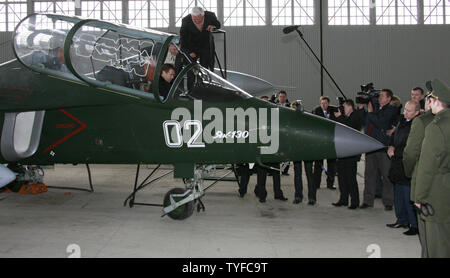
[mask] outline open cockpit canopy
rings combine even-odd
[[[140,97],[156,100],[163,103],[174,98],[188,100],[198,99],[214,102],[228,102],[250,97],[250,95],[218,76],[205,69],[195,62],[182,66],[169,91],[165,85],[165,91],[160,93],[161,69],[167,57],[170,43],[176,44],[179,39],[172,34],[149,29],[141,29],[131,26],[90,19],[85,19],[54,14],[32,14],[20,22],[16,28],[13,41],[15,54],[18,60],[25,66],[35,71],[46,74],[80,82],[80,80],[92,86]]]

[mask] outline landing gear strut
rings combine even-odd
[[[221,177],[215,177],[213,183],[204,188],[203,184],[204,178],[208,179],[207,174],[217,170],[215,165],[201,166],[197,167],[192,178],[184,178],[183,181],[186,188],[173,188],[166,193],[164,199],[163,204],[137,203],[135,200],[137,192],[173,172],[172,170],[154,179],[150,180],[160,167],[159,164],[138,186],[140,164],[138,164],[135,180],[134,188],[131,194],[125,199],[124,206],[128,204],[130,208],[136,205],[155,206],[163,207],[163,213],[161,217],[168,215],[171,219],[182,220],[191,216],[196,208],[198,212],[205,211],[205,206],[201,199],[205,194],[205,191],[218,182],[226,179],[227,176],[234,171],[231,170]]]
[[[199,168],[194,171],[194,178],[190,179],[184,179],[186,189],[176,188],[170,190],[165,196],[164,201],[163,216],[168,215],[171,219],[181,220],[185,219],[192,215],[194,210],[195,204],[197,204],[197,211],[203,210],[204,212],[205,207],[200,198],[204,195],[203,182],[203,176],[207,170],[204,166]]]

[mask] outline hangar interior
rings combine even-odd
[[[259,204],[252,191],[257,177],[252,176],[249,185],[249,194],[239,199],[236,183],[220,182],[203,198],[207,209],[184,221],[174,221],[166,217],[160,219],[160,209],[142,206],[131,208],[121,206],[132,188],[135,165],[93,165],[92,170],[95,193],[51,189],[45,194],[33,196],[0,195],[0,257],[69,257],[80,248],[82,257],[369,257],[375,253],[382,257],[420,257],[420,245],[417,237],[405,237],[401,232],[389,229],[384,225],[394,220],[393,211],[383,211],[380,199],[376,201],[374,209],[351,211],[330,205],[338,199],[338,192],[323,188],[326,175],[322,175],[322,188],[318,192],[318,205],[293,205],[293,166],[289,176],[282,176],[281,185],[290,201],[282,203],[272,198],[272,182],[269,176],[267,186],[269,195],[267,204]],[[298,25],[304,36],[348,98],[354,98],[362,85],[373,81],[376,88],[390,88],[403,102],[410,98],[411,88],[419,86],[424,88],[427,80],[438,78],[450,84],[450,1],[430,0],[362,0],[358,1],[346,0],[202,0],[80,1],[0,0],[0,64],[14,59],[11,40],[15,26],[28,14],[46,12],[101,19],[178,34],[182,19],[195,6],[202,6],[207,10],[215,12],[226,34],[227,68],[259,77],[274,84],[276,89],[268,94],[285,89],[289,100],[301,99],[308,112],[318,105],[320,95],[328,95],[335,105],[338,91],[296,33],[283,34],[282,29],[290,25]],[[57,165],[44,171],[46,185],[83,187],[88,186],[85,166]],[[160,202],[167,190],[182,183],[169,175],[163,179],[161,184],[151,190],[142,192],[138,197],[150,202]],[[364,156],[358,164],[358,182],[361,193],[364,186]],[[216,36],[216,52],[223,58],[223,36]],[[166,165],[166,172],[172,168]]]

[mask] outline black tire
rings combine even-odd
[[[169,213],[168,214],[169,217],[176,220],[181,220],[185,219],[189,217],[193,214],[194,210],[194,201],[191,201],[181,206]],[[186,190],[187,189],[178,188],[174,188],[170,190],[165,194],[163,205],[165,207],[170,205],[170,195],[173,194],[183,194]],[[182,198],[173,198],[176,202]]]

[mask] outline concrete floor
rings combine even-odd
[[[35,195],[0,194],[0,257],[67,257],[73,253],[66,248],[72,244],[78,244],[81,257],[326,257],[330,258],[351,257],[368,258],[373,252],[368,250],[373,243],[379,247],[380,257],[420,257],[420,244],[417,236],[410,237],[402,235],[403,229],[389,229],[384,225],[395,220],[393,211],[385,212],[380,200],[376,200],[374,208],[354,211],[343,208],[335,208],[330,204],[338,200],[338,192],[325,189],[325,177],[322,178],[322,187],[318,192],[318,204],[309,207],[305,201],[298,205],[293,205],[293,166],[290,170],[290,176],[282,176],[282,188],[290,201],[284,202],[273,199],[272,180],[269,176],[267,187],[269,195],[266,203],[260,204],[252,192],[256,181],[256,174],[251,177],[248,194],[242,200],[237,193],[237,184],[230,182],[220,182],[207,193],[203,200],[207,210],[182,221],[174,221],[168,217],[161,218],[161,208],[138,206],[133,208],[123,207],[123,202],[130,192],[134,180],[135,166],[125,165],[91,165],[95,193],[66,190],[50,189],[47,193]],[[88,186],[85,166],[58,165],[45,171],[45,183],[50,186]],[[140,192],[136,201],[162,203],[164,194],[172,187],[179,187],[183,184],[169,175],[153,187]],[[358,179],[361,193],[363,188],[363,181],[360,175]],[[359,173],[363,173],[363,163],[359,162]],[[303,177],[304,185],[307,178]]]

